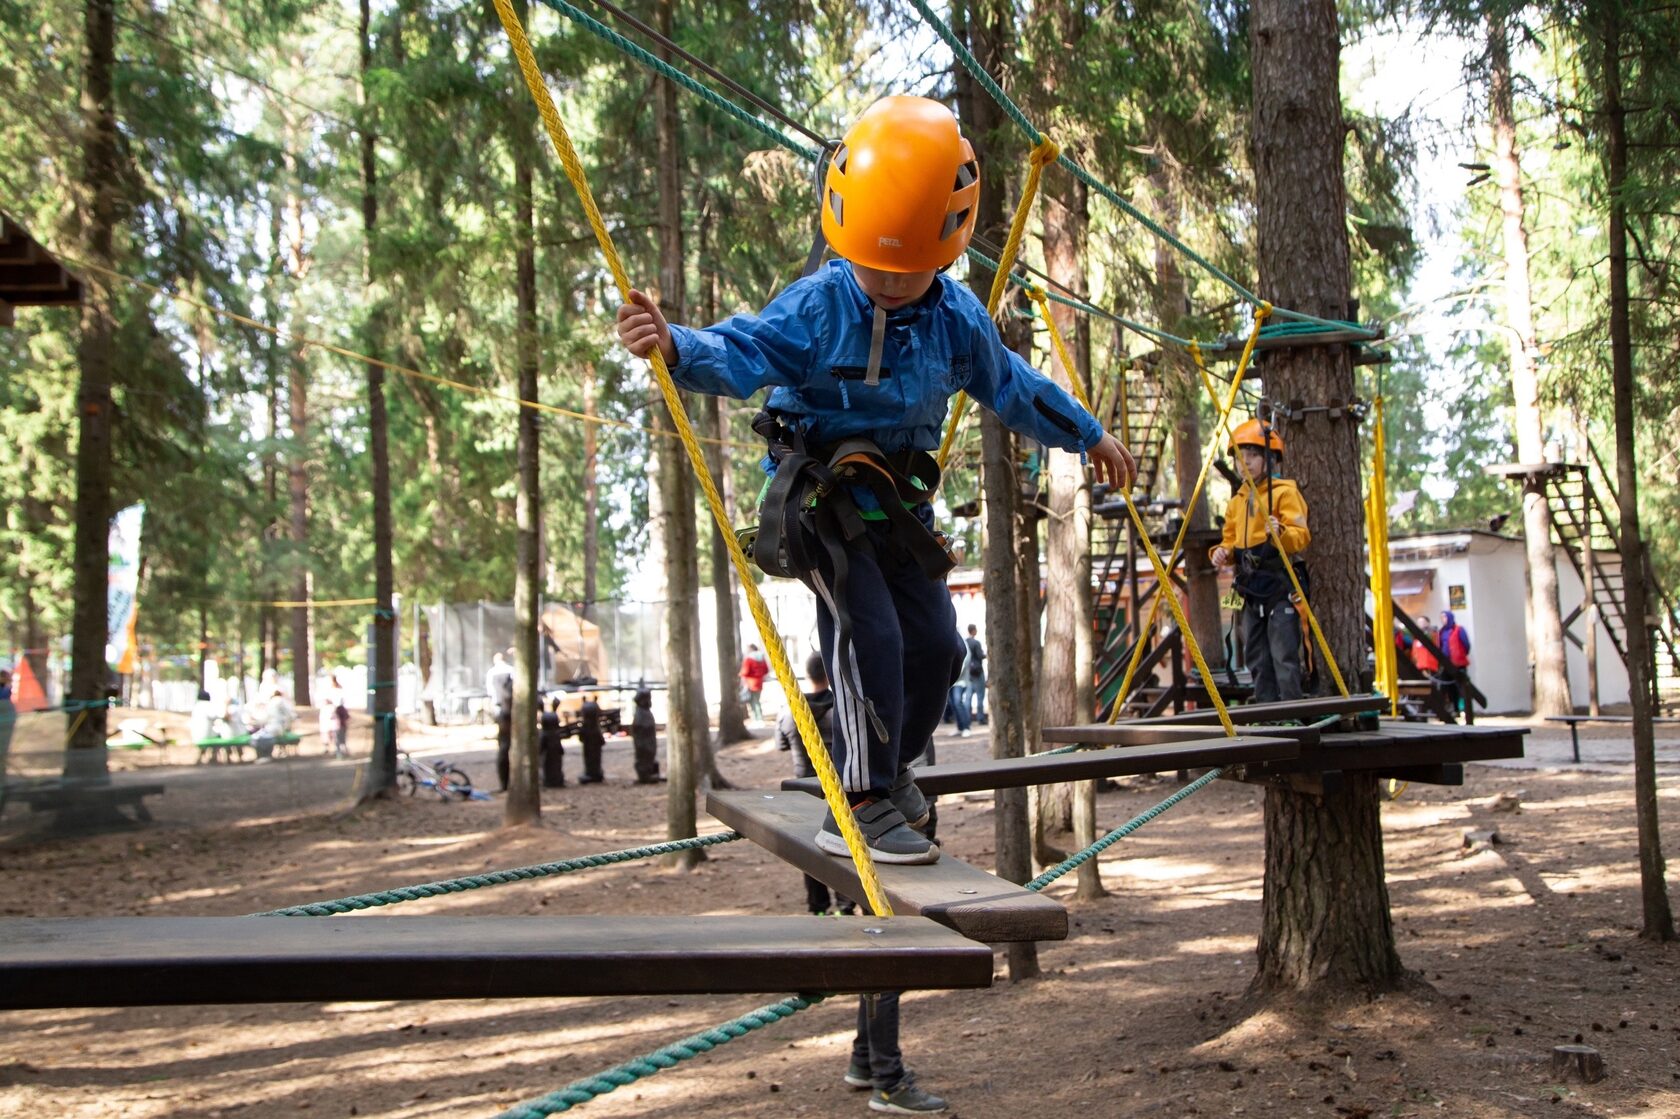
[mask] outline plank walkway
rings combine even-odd
[[[920,914],[975,940],[991,943],[1066,939],[1068,928],[1067,911],[1057,902],[943,854],[937,863],[919,866],[876,865],[883,889],[896,914]],[[861,901],[864,895],[851,860],[827,854],[815,845],[815,836],[827,812],[823,800],[800,792],[731,790],[709,793],[707,812],[767,850],[848,897]]]
[[[1301,753],[1302,745],[1288,737],[1227,737],[1202,731],[1195,740],[1164,745],[1124,747],[1059,754],[1036,754],[1018,758],[984,759],[915,768],[915,782],[925,795],[933,795],[1050,784],[1198,768],[1209,768],[1295,758]],[[815,778],[784,780],[782,789],[821,796],[820,788]],[[1084,736],[1073,740],[1088,741]]]
[[[813,919],[807,916],[733,917],[708,916],[424,917],[347,916],[328,918],[242,917],[164,917],[0,920],[0,1009],[465,998],[880,991],[989,987],[993,963],[991,950],[921,917]]]

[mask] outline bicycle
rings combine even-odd
[[[488,795],[473,788],[471,779],[463,770],[444,759],[431,763],[415,758],[407,752],[400,752],[396,779],[399,792],[409,796],[415,795],[419,789],[426,788],[436,792],[440,799],[489,800]]]

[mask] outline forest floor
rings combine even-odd
[[[1063,1115],[1114,1117],[1242,1116],[1246,1119],[1569,1116],[1670,1119],[1680,1115],[1680,945],[1642,941],[1629,744],[1613,727],[1583,731],[1587,765],[1570,765],[1567,731],[1536,730],[1524,763],[1469,766],[1464,788],[1411,787],[1383,809],[1389,887],[1400,958],[1424,982],[1404,992],[1317,1012],[1245,1003],[1261,909],[1261,789],[1218,781],[1112,849],[1101,866],[1107,899],[1075,903],[1071,875],[1048,891],[1070,906],[1070,938],[1039,945],[1042,978],[1010,982],[1000,954],[991,990],[906,994],[903,1043],[909,1065],[965,1119]],[[772,1000],[771,996],[370,1003],[0,1012],[0,1115],[57,1117],[486,1116]],[[181,748],[117,754],[121,780],[164,781],[149,827],[75,839],[53,838],[15,804],[0,821],[0,916],[225,915],[640,844],[664,836],[664,789],[631,785],[628,740],[608,742],[607,785],[546,791],[540,826],[502,829],[500,801],[444,804],[425,796],[344,812],[355,764],[324,759],[308,738],[304,756],[267,765],[189,765]],[[866,1098],[841,1084],[855,1018],[852,1000],[841,997],[587,1105],[594,1116],[862,1116]],[[692,873],[640,862],[407,904],[402,913],[797,914],[804,904],[800,875],[747,842],[719,847]],[[977,793],[940,802],[940,842],[951,855],[989,867],[993,846],[991,797]],[[493,786],[489,727],[405,728],[405,746],[463,762],[482,786]],[[742,787],[774,787],[789,765],[764,737],[722,751],[722,771]],[[1178,787],[1166,776],[1128,780],[1098,799],[1102,826],[1113,827]],[[1559,1081],[1549,1069],[1551,1047],[1581,1040],[1602,1052],[1609,1076],[1595,1085]],[[1680,740],[1662,737],[1660,806],[1671,853],[1680,842]],[[941,761],[981,756],[985,738],[940,738]],[[1497,828],[1499,844],[1466,854],[1465,828]],[[1499,793],[1519,799],[1515,812],[1491,808]],[[352,748],[367,750],[367,728],[359,724]]]

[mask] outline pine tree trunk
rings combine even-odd
[[[1654,652],[1651,628],[1654,620],[1645,579],[1646,558],[1639,517],[1635,417],[1636,384],[1631,334],[1625,189],[1627,178],[1626,108],[1622,96],[1621,48],[1623,36],[1616,7],[1606,6],[1602,48],[1604,73],[1604,127],[1608,133],[1606,153],[1610,295],[1609,317],[1621,561],[1624,580],[1627,656],[1635,767],[1635,808],[1637,821],[1643,921],[1640,936],[1663,943],[1677,938],[1666,886],[1660,834],[1652,718],[1657,706]]]
[[[1087,721],[1093,712],[1093,610],[1090,544],[1092,519],[1090,490],[1080,456],[1052,451],[1048,463],[1048,519],[1044,522],[1047,566],[1039,725],[1071,725]],[[1084,288],[1085,190],[1080,183],[1072,210],[1056,199],[1046,199],[1044,214],[1044,247],[1046,270],[1055,281],[1075,291]],[[1075,828],[1074,841],[1079,847],[1094,841],[1095,835],[1080,835],[1075,823],[1086,822],[1094,828],[1095,782],[1085,782],[1041,787],[1034,839],[1039,863],[1057,862],[1044,834],[1047,826]],[[1056,383],[1071,389],[1076,378],[1089,399],[1089,348],[1082,344],[1073,309],[1051,303],[1051,313],[1064,339],[1069,341],[1075,368],[1068,371],[1052,352],[1049,372]],[[1093,860],[1078,868],[1077,894],[1083,901],[1103,896],[1098,864]],[[1084,811],[1078,807],[1081,799],[1089,802]]]
[[[290,553],[293,574],[290,597],[295,604],[291,609],[291,638],[293,702],[301,710],[311,705],[311,681],[313,667],[310,600],[312,591],[312,580],[308,515],[308,353],[304,347],[291,350],[288,371],[289,461],[287,465]],[[305,239],[302,195],[294,188],[287,197],[290,226],[289,264],[293,282],[301,286],[312,261]],[[303,313],[301,306],[293,305],[293,325],[301,332]],[[288,173],[296,174],[297,169],[288,163]]]
[[[697,770],[707,749],[703,694],[693,653],[698,647],[698,538],[695,514],[696,492],[692,470],[681,442],[662,438],[656,451],[665,545],[665,664],[669,688],[667,814],[668,839],[680,839],[697,834]],[[685,319],[686,282],[682,208],[683,159],[676,87],[664,78],[655,80],[661,305],[670,322]],[[657,0],[656,27],[668,38],[673,28],[673,0]],[[673,865],[687,870],[702,860],[703,851],[689,850],[668,857]]]
[[[1350,277],[1342,164],[1344,129],[1338,82],[1339,40],[1334,0],[1258,0],[1251,9],[1258,274],[1261,293],[1281,305],[1325,317],[1344,318],[1349,305]],[[1326,998],[1394,988],[1404,976],[1393,941],[1374,778],[1350,777],[1343,788],[1322,797],[1269,788],[1265,803],[1266,873],[1255,994],[1295,991]],[[1354,423],[1318,412],[1291,422],[1282,434],[1289,448],[1284,467],[1298,480],[1311,512],[1313,605],[1336,659],[1352,675],[1363,663],[1363,533],[1358,436]],[[1350,357],[1343,347],[1303,346],[1273,351],[1265,370],[1266,394],[1271,400],[1317,404],[1353,398],[1354,384]],[[1320,692],[1330,687],[1329,672],[1321,672]]]
[[[108,553],[111,504],[112,381],[116,371],[114,307],[109,282],[101,272],[86,269],[78,356],[80,375],[77,403],[78,419],[71,664],[67,701],[69,729],[63,776],[70,779],[108,780],[106,745],[106,666]],[[114,5],[112,0],[88,0],[85,11],[87,58],[81,95],[82,171],[78,201],[82,222],[82,251],[89,263],[107,269],[113,265],[113,238],[119,210],[120,173],[117,128],[113,99]]]
[[[982,499],[984,506],[983,589],[988,606],[986,624],[991,682],[988,696],[993,757],[1020,757],[1027,751],[1031,692],[1022,688],[1022,675],[1030,673],[1032,650],[1020,621],[1026,587],[1020,585],[1017,548],[1022,505],[1012,437],[994,414],[983,413],[980,419],[982,446]],[[991,144],[1006,122],[996,105],[961,67],[954,72],[959,117],[980,163],[983,182],[977,214],[977,232],[1001,244],[1008,230],[1003,201],[1007,193],[1006,163]],[[995,873],[1009,881],[1024,882],[1031,877],[1032,847],[1026,789],[1003,789],[994,793]],[[973,0],[953,8],[953,26],[988,72],[997,73],[1011,13],[989,0]],[[1006,952],[1011,979],[1033,978],[1040,974],[1035,943],[1010,944]],[[984,299],[991,284],[991,272],[974,268],[969,285]]]
[[[1546,462],[1536,354],[1538,350],[1530,295],[1528,243],[1524,224],[1524,200],[1513,103],[1511,66],[1505,22],[1497,16],[1488,20],[1490,65],[1490,102],[1495,147],[1493,167],[1500,188],[1506,280],[1506,323],[1510,330],[1510,365],[1518,461],[1527,465]],[[1573,711],[1566,671],[1566,654],[1559,603],[1556,560],[1552,534],[1552,518],[1543,483],[1525,480],[1522,499],[1529,589],[1529,648],[1533,663],[1533,708],[1536,715],[1563,715]]]
[[[720,683],[717,743],[726,744],[750,739],[745,723],[745,705],[741,702],[733,673],[743,658],[739,640],[740,620],[734,568],[721,530],[714,523],[710,537],[710,561],[715,604],[716,652]],[[700,222],[701,321],[711,323],[718,318],[717,272],[712,260],[710,240],[711,220],[709,209]],[[730,471],[730,454],[721,441],[705,445],[706,461],[728,509],[734,508]],[[705,427],[719,441],[730,438],[730,406],[723,398],[712,396],[703,401]]]
[[[1175,420],[1172,432],[1176,490],[1181,500],[1188,500],[1203,466],[1202,434],[1199,423],[1200,399],[1204,394],[1198,375],[1185,353],[1163,348],[1160,392],[1175,386],[1172,403]],[[1208,561],[1206,548],[1188,544],[1183,561],[1186,586],[1186,614],[1193,634],[1211,671],[1226,666],[1217,569]],[[1155,255],[1157,320],[1168,330],[1180,334],[1189,309],[1185,278],[1176,250],[1163,241],[1157,241]],[[1164,142],[1157,140],[1158,151],[1148,179],[1157,221],[1167,230],[1177,235],[1181,208],[1175,176],[1168,164]],[[1191,533],[1207,530],[1212,524],[1206,490],[1193,506],[1181,510]]]
[[[538,780],[537,715],[540,656],[538,632],[541,588],[540,525],[540,416],[534,408],[520,407],[517,414],[517,463],[513,709],[509,779],[503,823],[513,826],[537,822],[542,812]],[[512,149],[515,175],[515,207],[518,393],[522,402],[539,399],[539,349],[536,281],[533,153],[538,147],[533,107],[522,91],[514,95]],[[515,6],[523,22],[525,4],[520,0]]]
[[[393,535],[388,450],[388,430],[383,367],[370,362],[366,366],[369,415],[369,451],[372,490],[375,582],[375,604],[372,616],[373,656],[369,679],[374,715],[373,747],[368,764],[362,771],[358,802],[393,795],[396,789],[397,744],[396,703],[397,660],[395,642]],[[364,288],[371,303],[376,299],[375,240],[378,217],[377,135],[373,122],[374,109],[368,102],[367,81],[373,58],[370,0],[359,0],[360,61],[364,118],[361,130],[361,157],[363,177],[362,213],[364,230]],[[382,308],[370,306],[365,353],[378,358],[383,344]]]
[[[583,602],[579,613],[586,621],[597,621],[596,604],[598,596],[599,540],[599,433],[597,424],[585,422],[583,434],[582,493],[583,503],[582,556]],[[583,410],[586,416],[594,416],[598,374],[594,361],[584,363],[582,390]]]

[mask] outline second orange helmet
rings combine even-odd
[[[1284,442],[1275,429],[1261,424],[1259,419],[1249,419],[1236,428],[1230,440],[1230,447],[1233,451],[1245,446],[1261,449],[1268,449],[1281,456],[1284,452]]]

